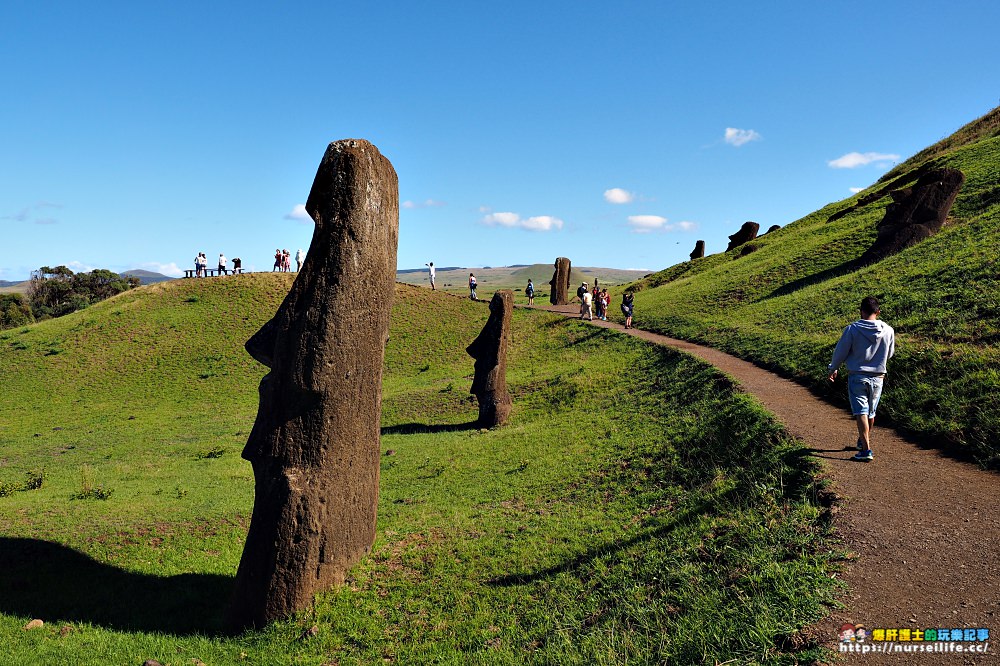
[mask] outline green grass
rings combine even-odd
[[[293,276],[264,274],[211,280],[187,280],[141,288],[64,318],[5,333],[0,340],[0,481],[24,486],[0,498],[0,663],[90,664],[160,662],[221,664],[516,663],[790,663],[812,659],[817,650],[798,639],[797,629],[826,614],[836,559],[812,466],[802,450],[756,403],[705,364],[624,336],[537,311],[516,311],[508,382],[516,405],[510,425],[489,432],[473,428],[477,405],[468,393],[473,365],[463,348],[477,335],[488,314],[484,305],[411,287],[397,286],[383,390],[381,496],[376,544],[343,587],[322,595],[298,617],[235,638],[221,635],[220,624],[241,552],[253,499],[253,473],[240,454],[257,410],[256,386],[264,370],[242,350],[242,343],[275,311]],[[44,469],[40,487],[29,490],[23,480]],[[33,616],[47,621],[43,629],[21,630]]]
[[[995,111],[900,166],[891,174],[903,187],[915,178],[906,175],[931,158],[936,165],[960,168],[967,179],[952,209],[949,224],[936,236],[893,257],[861,269],[852,264],[871,243],[890,198],[874,200],[831,222],[829,217],[882,187],[881,183],[845,201],[834,204],[752,242],[757,250],[743,257],[739,249],[676,265],[637,283],[635,325],[711,345],[777,370],[842,403],[845,392],[843,377],[831,388],[826,381],[826,367],[842,328],[855,319],[861,297],[875,294],[882,303],[882,317],[897,330],[897,354],[891,363],[879,417],[937,446],[971,457],[990,467],[1000,466],[1000,404],[995,397],[1000,390],[1000,255],[996,239],[1000,233],[1000,142],[994,127],[1000,111]]]

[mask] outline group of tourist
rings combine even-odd
[[[607,314],[610,303],[610,296],[606,288],[600,288],[596,280],[592,290],[585,281],[578,287],[577,295],[580,300],[580,319],[593,320],[595,312],[600,320],[607,321]],[[634,293],[626,292],[623,296],[621,307],[622,312],[626,319],[624,328],[632,328],[632,318],[634,306]],[[534,298],[529,298],[530,305]],[[529,288],[531,285],[529,280]]]
[[[195,268],[194,273],[196,277],[206,277],[208,272],[208,264],[207,257],[204,252],[199,252],[194,260]],[[223,253],[220,253],[216,270],[218,275],[228,274],[228,268],[229,262]],[[232,258],[232,270],[233,274],[242,273],[242,266],[240,257]]]
[[[288,249],[275,249],[274,262],[272,271],[289,272],[291,269],[291,255]],[[300,271],[305,257],[304,251],[300,248],[295,254],[296,268],[296,272]]]

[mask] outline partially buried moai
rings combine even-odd
[[[553,277],[550,283],[551,287],[550,294],[550,303],[553,305],[565,305],[569,303],[571,272],[571,263],[569,259],[564,257],[560,257],[555,260]]]
[[[510,324],[513,308],[513,292],[508,289],[495,292],[489,306],[490,316],[480,334],[467,349],[467,353],[475,359],[475,373],[470,393],[476,395],[479,406],[479,418],[477,424],[483,428],[490,428],[506,423],[512,408],[512,401],[507,391],[506,378],[507,354],[510,342]]]
[[[239,568],[227,621],[230,630],[261,626],[308,607],[315,592],[343,582],[346,571],[370,550],[375,534],[379,479],[382,368],[395,280],[398,233],[398,179],[391,163],[365,140],[345,140],[329,144],[318,170],[305,207],[316,225],[305,263],[277,313],[244,345],[251,356],[271,369],[260,384],[259,412],[242,456],[252,463],[255,479],[255,499],[249,532]],[[364,307],[358,307],[358,294],[365,295]]]

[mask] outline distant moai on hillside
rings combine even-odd
[[[699,258],[703,258],[705,255],[705,240],[697,240],[694,250],[690,254],[690,259],[693,260]]]
[[[226,620],[230,630],[259,627],[309,607],[315,593],[344,581],[346,571],[369,551],[375,537],[380,467],[380,429],[382,372],[396,270],[398,235],[398,178],[391,164],[370,142],[352,139],[331,143],[323,156],[305,207],[316,225],[306,262],[276,314],[244,345],[249,354],[272,370],[261,380],[259,411],[242,456],[252,463],[255,479],[255,498],[251,522]],[[358,294],[369,295],[363,317],[343,314],[356,311]]]
[[[475,373],[470,392],[477,397],[479,408],[478,426],[484,428],[491,428],[506,423],[512,408],[512,400],[507,390],[506,381],[507,354],[510,342],[510,326],[514,299],[512,290],[500,290],[495,293],[489,305],[490,316],[480,334],[467,349],[467,353],[475,359]]]
[[[765,235],[778,230],[782,227],[779,225],[775,224],[770,227],[769,227],[765,233]]]
[[[729,236],[730,242],[727,248],[727,252],[756,238],[759,230],[759,224],[751,221],[746,221],[735,234]]]
[[[571,264],[570,260],[564,257],[560,257],[555,260],[555,270],[551,281],[550,302],[553,305],[565,305],[569,303],[570,294]]]
[[[955,200],[964,182],[964,174],[957,169],[943,168],[923,174],[912,187],[889,192],[893,202],[887,206],[883,219],[876,225],[877,237],[872,245],[858,261],[862,264],[870,264],[897,253],[930,237],[940,231]]]

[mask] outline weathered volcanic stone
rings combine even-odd
[[[912,187],[890,192],[893,202],[887,206],[884,218],[876,225],[877,235],[875,242],[859,259],[861,264],[870,264],[897,253],[930,237],[940,231],[946,220],[951,207],[964,181],[964,175],[960,170],[944,168],[931,171],[921,176]]]
[[[509,416],[512,406],[512,401],[507,391],[506,380],[507,351],[510,343],[510,324],[513,308],[513,292],[508,289],[495,292],[489,306],[490,316],[480,334],[467,349],[467,353],[475,359],[475,376],[469,392],[476,395],[479,405],[479,427],[488,428],[504,424]]]
[[[382,368],[395,278],[398,234],[398,179],[391,163],[365,140],[346,140],[330,143],[320,165],[305,207],[315,222],[315,230],[304,265],[277,314],[244,345],[252,357],[272,369],[261,381],[259,411],[242,456],[252,463],[255,479],[255,500],[249,532],[239,568],[227,621],[232,630],[261,626],[307,607],[315,592],[343,582],[347,570],[370,550],[375,534],[379,479]],[[364,307],[358,307],[359,294],[366,296]]]
[[[693,260],[699,258],[703,258],[705,255],[705,240],[697,240],[694,250],[690,254],[690,259]]]
[[[779,230],[782,226],[775,224],[768,228],[768,230],[764,233],[767,234]]]
[[[734,234],[729,236],[730,242],[727,248],[727,252],[747,242],[756,238],[759,230],[759,224],[755,222],[749,221],[743,224],[739,231]]]
[[[570,259],[563,257],[556,258],[554,265],[555,269],[552,280],[550,282],[551,287],[550,294],[550,303],[553,305],[568,305],[570,294],[571,264]]]

